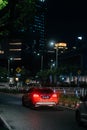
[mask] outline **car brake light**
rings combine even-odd
[[[39,96],[39,94],[33,94],[33,98],[38,98]]]
[[[53,94],[52,97],[56,98],[57,96],[57,94]]]
[[[32,100],[33,98],[33,103],[35,103],[40,100],[40,98],[39,94],[35,93],[34,92],[33,96]]]

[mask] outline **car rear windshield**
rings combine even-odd
[[[53,93],[53,90],[49,89],[40,89],[36,91],[38,92],[48,94]]]

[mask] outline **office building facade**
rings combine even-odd
[[[32,22],[29,23],[25,22],[27,23],[26,28],[25,30],[18,30],[20,31],[15,34],[17,35],[13,35],[13,36],[9,38],[8,46],[9,56],[7,57],[13,57],[13,59],[15,62],[15,64],[18,63],[22,65],[22,62],[24,67],[24,65],[26,66],[25,64],[28,64],[27,66],[29,66],[29,65],[30,64],[32,64],[34,63],[31,63],[32,61],[30,63],[30,55],[32,58],[33,53],[42,53],[44,50],[46,46],[46,21],[47,5],[47,1],[45,0],[37,0],[35,5],[35,9],[36,11],[34,17],[33,15],[33,19]],[[25,20],[26,22],[26,19]],[[30,66],[33,66],[31,65]]]

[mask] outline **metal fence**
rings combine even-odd
[[[83,87],[85,88],[76,88],[78,87],[74,88],[72,88],[66,87],[68,88],[64,87],[66,88],[60,87],[56,87],[58,88],[54,88],[54,90],[58,91],[62,94],[67,95],[73,95],[77,96],[77,97],[81,95],[82,96],[86,95],[87,93],[87,88]]]

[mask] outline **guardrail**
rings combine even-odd
[[[83,87],[85,88],[77,88],[79,87],[72,88],[66,87],[68,88],[64,87],[66,88],[60,87],[56,87],[58,88],[54,88],[54,90],[59,91],[60,91],[61,94],[68,95],[73,95],[77,96],[77,97],[81,95],[82,96],[86,95],[87,93],[87,88]]]
[[[61,94],[68,95],[66,94],[71,95],[76,95],[78,98],[79,95],[84,96],[86,93],[87,95],[87,87],[84,86],[83,88],[79,87],[50,87],[54,89],[54,91],[60,91]],[[8,83],[0,83],[0,89],[5,89],[3,88],[10,89],[16,89],[21,90],[22,89],[26,90],[29,89],[29,86],[24,86],[20,87],[22,86],[16,87],[18,86],[10,87]]]

